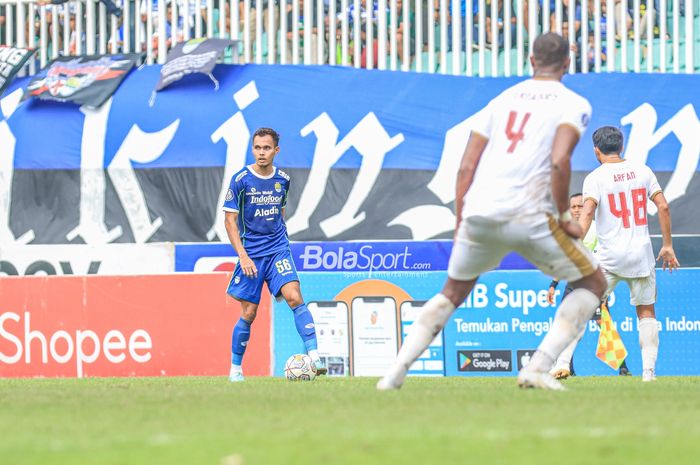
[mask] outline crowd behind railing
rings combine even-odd
[[[535,35],[551,30],[559,32],[570,40],[572,51],[571,72],[612,71],[693,72],[700,66],[700,8],[698,0],[416,0],[76,0],[0,0],[0,43],[39,48],[36,66],[43,66],[55,56],[131,52],[142,52],[149,63],[165,61],[167,50],[175,43],[197,37],[217,37],[237,40],[235,48],[225,57],[225,61],[240,63],[335,64],[367,68],[395,69],[474,75],[521,75],[529,72],[528,54]]]

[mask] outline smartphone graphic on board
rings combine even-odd
[[[351,363],[353,376],[382,376],[395,360],[398,351],[399,341],[399,322],[396,302],[392,297],[382,296],[378,297],[356,297],[352,300],[351,309]]]
[[[409,374],[413,375],[440,376],[444,375],[444,354],[443,333],[441,330],[435,338],[409,369]],[[407,301],[402,303],[400,308],[402,340],[404,340],[410,332],[410,327],[418,318],[426,301]]]
[[[317,339],[319,356],[325,361],[329,376],[349,376],[349,310],[346,302],[336,301],[311,301],[306,304],[314,319]]]

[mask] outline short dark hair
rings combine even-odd
[[[582,193],[578,192],[578,193],[571,194],[569,198],[569,200],[573,199],[575,197],[582,196]]]
[[[570,48],[568,40],[556,33],[552,32],[548,32],[537,37],[533,45],[533,53],[536,64],[540,67],[546,68],[563,65],[569,55]]]
[[[271,136],[274,142],[276,148],[279,144],[280,135],[273,129],[264,127],[262,128],[258,128],[253,135],[253,141],[257,137]]]
[[[623,146],[624,138],[623,134],[618,128],[611,126],[604,126],[597,129],[593,134],[592,138],[594,147],[600,150],[604,154],[620,154]]]

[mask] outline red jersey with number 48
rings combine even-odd
[[[598,244],[596,254],[603,268],[622,277],[632,278],[649,276],[654,267],[655,262],[647,225],[647,201],[662,191],[654,173],[645,165],[624,160],[618,163],[604,163],[585,178],[583,189],[584,200],[591,199],[597,203],[595,217],[598,236]]]
[[[551,193],[551,156],[553,140],[559,126],[568,125],[583,133],[588,125],[591,115],[591,106],[587,100],[567,88],[560,81],[528,79],[507,89],[495,98],[475,116],[471,130],[488,138],[488,142],[480,160],[473,182],[465,197],[463,217],[482,216],[498,220],[509,220],[516,217],[536,213],[555,213]]]

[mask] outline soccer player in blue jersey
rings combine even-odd
[[[304,343],[308,353],[316,366],[318,374],[324,374],[328,371],[318,355],[314,321],[302,297],[299,280],[291,253],[284,219],[284,215],[291,178],[272,164],[279,151],[279,134],[271,128],[260,128],[254,133],[252,148],[255,162],[236,173],[231,179],[223,207],[225,214],[225,225],[229,239],[238,255],[239,260],[226,292],[241,303],[242,314],[234,329],[232,339],[232,362],[229,379],[233,382],[244,381],[241,364],[250,337],[251,325],[255,319],[264,281],[274,297],[282,296],[293,311],[296,328]]]

